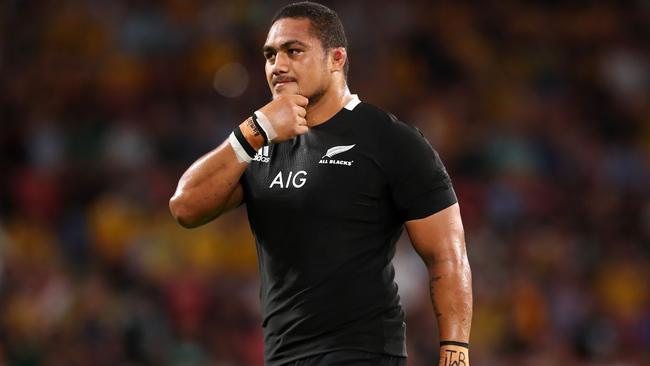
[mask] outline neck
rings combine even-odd
[[[341,110],[352,98],[352,96],[346,84],[345,86],[338,88],[334,88],[325,92],[314,105],[308,105],[306,112],[307,127],[312,127],[324,123]]]

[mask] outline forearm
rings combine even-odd
[[[240,179],[248,164],[239,162],[230,144],[226,141],[217,148],[206,154],[191,165],[180,179],[175,193],[170,202],[170,210],[179,223],[186,227],[192,227],[200,225],[222,213],[227,207],[234,190],[238,185]]]
[[[195,162],[181,177],[176,191],[169,204],[171,213],[182,226],[193,227],[201,225],[242,202],[243,195],[239,180],[258,150],[270,142],[281,142],[306,133],[308,129],[305,118],[308,99],[299,95],[281,95],[257,111],[243,122],[235,129],[227,141]]]
[[[430,280],[430,290],[432,302],[438,324],[440,341],[448,343],[441,344],[440,351],[440,366],[451,365],[469,365],[469,357],[468,348],[458,345],[463,343],[468,344],[470,335],[472,312],[472,295],[471,272],[467,258],[464,254],[462,257],[434,262],[429,268]]]
[[[450,340],[468,343],[470,334],[472,311],[472,295],[471,272],[467,257],[463,256],[458,258],[436,261],[429,266],[430,284],[430,291],[432,302],[437,320],[441,340]]]

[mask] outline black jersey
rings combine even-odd
[[[266,363],[272,366],[329,351],[347,349],[406,356],[404,314],[400,304],[391,261],[405,221],[428,216],[455,203],[456,199],[449,177],[437,154],[418,130],[399,121],[392,115],[358,100],[354,100],[326,122],[310,129],[306,134],[287,141],[261,148],[241,179],[250,224],[256,240],[261,280],[261,299]]]

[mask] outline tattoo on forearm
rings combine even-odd
[[[430,292],[432,296],[434,292],[434,287],[436,282],[440,280],[443,277],[440,275],[436,276],[432,276],[430,279],[430,284],[429,282],[430,288]]]
[[[437,318],[440,318],[442,315],[442,313],[438,311],[438,308],[435,301],[434,292],[435,283],[441,279],[443,277],[440,275],[436,276],[432,276],[430,279],[430,293],[433,305],[434,305],[434,311]]]
[[[462,351],[452,350],[447,349],[444,353],[444,363],[441,363],[442,366],[466,366],[467,355],[466,351]]]

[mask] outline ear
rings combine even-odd
[[[343,47],[339,47],[330,49],[330,58],[332,69],[332,71],[344,71],[344,66],[347,61],[347,50]]]

